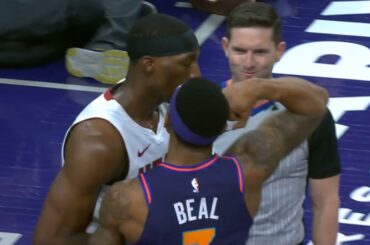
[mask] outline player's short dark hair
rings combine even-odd
[[[209,80],[202,78],[193,78],[183,84],[176,96],[176,109],[184,124],[194,133],[200,136],[208,138],[216,137],[222,133],[225,127],[229,112],[229,107],[226,99],[219,86]]]
[[[273,32],[273,41],[277,44],[282,41],[281,34],[281,19],[277,13],[272,6],[266,3],[262,2],[247,2],[241,4],[232,10],[227,17],[227,22],[226,35],[229,39],[231,36],[231,28],[256,27],[261,27],[272,28]]]
[[[170,15],[155,13],[157,14],[151,14],[138,20],[128,33],[127,50],[130,60],[134,62],[145,55],[156,56],[166,56],[188,52],[192,51],[199,48],[198,42],[194,34],[188,25],[182,21]]]

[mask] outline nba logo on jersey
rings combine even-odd
[[[195,193],[199,193],[199,184],[197,178],[193,178],[191,182],[193,188],[193,192]]]

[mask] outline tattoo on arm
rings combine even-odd
[[[104,197],[100,213],[99,223],[99,227],[93,236],[92,243],[90,244],[125,244],[124,234],[120,230],[120,226],[125,222],[129,222],[132,217],[130,213],[133,205],[134,204],[131,197],[130,192],[135,191],[140,187],[138,181],[126,181],[124,182],[119,182],[113,185],[108,191],[105,197]]]
[[[248,132],[239,138],[229,149],[227,153],[234,155],[240,159],[244,163],[243,159],[247,159],[248,164],[251,164],[251,166],[263,170],[266,179],[271,175],[277,166],[280,160],[301,143],[304,139],[308,137],[316,127],[320,120],[316,117],[305,116],[292,113],[288,111],[284,111],[267,119],[255,130]]]
[[[126,181],[124,182],[120,182],[115,184],[110,188],[103,201],[101,213],[101,220],[104,224],[106,222],[109,224],[118,224],[123,221],[130,219],[129,211],[131,207],[132,203],[130,196],[128,192],[137,187],[132,183],[135,181]]]

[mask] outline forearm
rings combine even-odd
[[[281,103],[290,111],[298,114],[305,115],[321,115],[325,112],[326,108],[326,104],[328,100],[328,94],[325,89],[303,79],[298,78],[294,77],[282,77],[275,79],[261,79],[260,84],[261,88],[258,90],[260,91],[259,98],[264,99],[274,100]]]
[[[337,234],[339,225],[338,224],[338,217],[339,199],[333,200],[329,203],[321,207],[317,207],[313,206],[312,240],[315,245],[334,245],[336,241]]]
[[[321,117],[302,116],[288,111],[282,111],[280,113],[268,118],[255,130],[249,131],[243,135],[228,149],[227,154],[235,155],[240,159],[245,157],[253,160],[248,161],[254,166],[264,170],[265,176],[267,178],[274,171],[280,160],[301,143],[304,139],[308,137],[320,122]]]

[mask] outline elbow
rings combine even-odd
[[[319,92],[321,97],[322,97],[323,100],[325,104],[327,104],[329,97],[329,93],[325,88],[321,87],[320,88],[320,92]]]
[[[319,87],[318,96],[320,97],[321,101],[320,114],[323,118],[327,111],[327,106],[329,98],[329,94],[327,90],[325,88],[321,87]]]
[[[329,98],[329,94],[326,89],[318,86],[316,86],[316,92],[314,98],[311,99],[313,103],[311,107],[310,116],[312,120],[312,125],[314,125],[318,126],[324,117],[327,112],[327,105]]]
[[[313,209],[316,210],[323,210],[321,211],[328,210],[338,210],[340,206],[340,200],[339,195],[334,195],[334,194],[329,197],[324,198],[319,200],[312,200]]]

